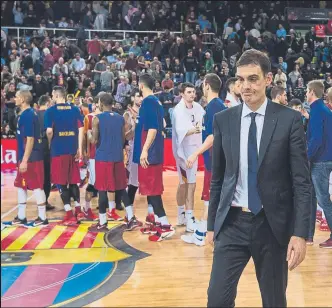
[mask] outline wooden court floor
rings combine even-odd
[[[2,279],[1,307],[27,306],[27,300],[33,306],[53,306],[122,307],[205,307],[212,259],[212,250],[211,246],[199,247],[188,245],[181,241],[180,237],[184,232],[184,228],[177,228],[175,236],[171,239],[158,243],[149,242],[147,237],[138,231],[111,233],[108,248],[102,243],[97,241],[97,237],[90,242],[85,225],[72,232],[77,238],[67,239],[68,231],[60,231],[56,224],[48,234],[50,238],[57,232],[66,243],[63,247],[59,238],[52,246],[41,242],[44,238],[42,232],[15,230],[2,232],[2,265],[1,269]],[[332,251],[318,248],[318,244],[327,239],[328,233],[317,230],[314,245],[308,248],[306,259],[298,269],[289,273],[288,300],[288,307],[332,307]],[[255,307],[262,306],[253,264],[250,260],[239,283],[236,307]],[[1,203],[2,221],[9,221],[16,215],[16,211],[8,213],[16,204],[16,192],[13,186],[13,174],[2,174]],[[165,207],[171,223],[175,225],[177,213],[175,196],[178,180],[175,172],[164,172],[165,192],[163,198]],[[61,218],[64,214],[58,192],[53,192],[49,201],[56,206],[56,210],[48,213],[50,217]],[[203,208],[200,198],[203,176],[199,174],[196,195],[195,216],[200,218]],[[74,277],[73,270],[86,273],[85,268],[90,264],[96,264],[96,257],[101,268],[92,275],[82,274],[74,281],[67,278]],[[143,220],[146,214],[146,203],[145,198],[138,196],[135,205],[136,216]],[[28,218],[33,219],[37,215],[33,196],[28,203]],[[59,276],[54,287],[46,278],[53,275],[51,269]],[[27,279],[32,285],[43,286],[42,291],[22,283]],[[21,259],[20,253],[31,253],[29,259]],[[60,276],[64,270],[71,273],[64,280]],[[113,224],[114,230],[121,230],[121,225]],[[90,282],[101,275],[95,286]],[[81,189],[81,199],[84,200],[84,189]],[[109,276],[101,276],[106,271],[110,272]],[[41,277],[42,271],[46,271],[46,277]],[[15,265],[10,263],[18,256]],[[76,267],[67,268],[70,262]],[[38,250],[38,245],[47,245]],[[52,302],[46,301],[53,297]],[[124,211],[118,213],[124,216]],[[46,298],[44,303],[42,293]],[[95,199],[92,207],[96,206]],[[9,280],[16,278],[15,282]],[[62,281],[61,291],[59,285]],[[108,268],[105,264],[111,264]]]

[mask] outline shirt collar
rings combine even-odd
[[[266,97],[264,102],[257,111],[254,112],[260,115],[265,116],[267,105],[267,99]],[[251,113],[253,112],[244,102],[243,104],[242,114],[242,118],[243,118],[247,116]]]

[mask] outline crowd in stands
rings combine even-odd
[[[79,1],[1,1],[1,92],[2,138],[11,138],[15,133],[15,123],[16,111],[14,99],[15,92],[20,89],[28,89],[32,92],[35,105],[41,95],[50,94],[53,86],[57,85],[66,86],[69,100],[81,107],[82,112],[88,112],[94,96],[101,90],[113,93],[118,111],[122,113],[126,108],[132,90],[136,88],[140,74],[150,73],[156,80],[154,91],[158,96],[165,109],[167,127],[171,125],[170,116],[172,108],[180,101],[178,85],[185,80],[196,85],[197,102],[205,104],[201,89],[201,84],[205,74],[215,72],[222,80],[221,98],[226,101],[239,100],[239,95],[234,89],[234,66],[243,51],[253,48],[266,52],[271,59],[272,65],[273,82],[267,90],[268,96],[276,84],[286,89],[288,99],[297,98],[304,102],[306,84],[312,79],[323,79],[326,89],[332,86],[332,42],[316,36],[314,27],[308,29],[306,34],[302,35],[288,24],[283,1]],[[11,26],[28,27],[37,27],[39,30],[24,30],[19,42],[16,37],[16,31],[7,28]],[[127,33],[124,40],[123,32],[115,33],[101,32],[106,29],[119,30],[154,31],[153,33]],[[293,5],[319,7],[319,2],[299,1],[288,1]],[[88,40],[87,28],[93,30],[92,39]],[[329,7],[330,2],[320,1]],[[60,31],[47,30],[58,27]],[[67,33],[65,29],[76,29]]]

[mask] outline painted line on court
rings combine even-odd
[[[12,209],[1,215],[1,220],[10,214],[18,208],[18,205],[17,205],[12,208]],[[28,201],[35,195],[31,195],[31,196],[27,198],[27,202]]]

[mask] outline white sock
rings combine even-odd
[[[201,220],[197,227],[198,231],[202,233],[206,233],[207,231],[207,221],[205,220]]]
[[[39,218],[41,218],[43,220],[47,219],[46,218],[46,206],[44,205],[38,205],[38,214]]]
[[[109,211],[113,211],[111,210],[115,209],[115,201],[110,201],[108,202],[109,206]]]
[[[208,206],[207,207],[209,206],[209,201],[204,201],[204,206]]]
[[[178,216],[181,216],[182,213],[185,212],[185,207],[183,204],[182,206],[178,206]]]
[[[169,225],[169,223],[167,217],[168,216],[164,216],[159,218],[159,221],[163,227],[165,225]]]
[[[159,222],[160,224],[159,218],[155,213],[154,218],[155,216],[155,222]]]
[[[102,214],[99,213],[99,224],[102,225],[103,225],[107,222],[106,213]]]
[[[148,204],[148,214],[153,214],[154,213],[153,206],[150,204]]]
[[[80,203],[76,201],[75,202],[75,207],[80,207]]]
[[[186,210],[185,212],[186,220],[189,221],[193,216],[193,210]]]
[[[132,205],[130,206],[125,207],[127,215],[126,215],[128,219],[129,222],[134,216],[133,206]]]
[[[18,207],[18,218],[22,220],[26,218],[26,204],[19,204]]]
[[[86,201],[85,204],[85,211],[89,211],[87,210],[90,209],[90,204],[91,202],[90,201]]]
[[[65,204],[64,207],[65,211],[67,212],[72,210],[71,207],[71,205],[69,204]]]

